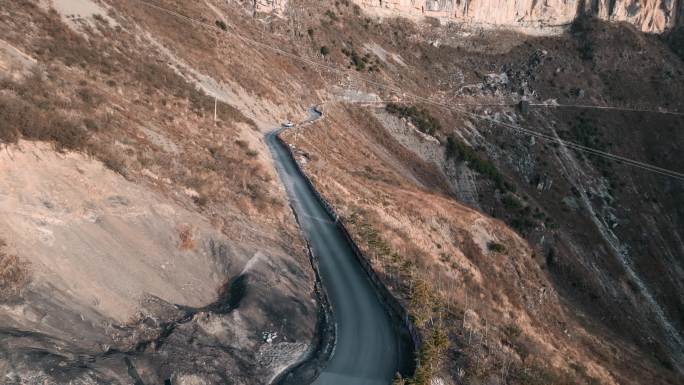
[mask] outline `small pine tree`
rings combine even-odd
[[[417,280],[411,289],[410,298],[410,305],[413,321],[417,327],[422,328],[431,316],[432,302],[433,299],[429,285],[425,280]]]
[[[397,372],[393,380],[392,385],[407,385],[407,383],[406,379],[403,378],[400,373]]]

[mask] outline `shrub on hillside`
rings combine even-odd
[[[409,379],[406,383],[412,385],[428,385],[432,384],[432,380],[434,375],[437,371],[449,347],[449,339],[446,330],[440,325],[434,325],[429,335],[425,338],[416,358],[417,363],[415,372],[413,377]]]
[[[56,11],[52,10],[46,13],[40,12],[35,12],[34,19],[47,34],[36,39],[34,54],[43,61],[58,60],[69,66],[79,66],[84,68],[99,69],[106,74],[117,72],[123,62],[129,62],[124,55],[114,51],[107,57],[100,53],[105,49],[97,39],[88,39],[68,27],[62,20],[60,15]]]
[[[10,96],[2,95],[0,99],[0,141],[7,143],[14,143],[20,138],[40,140],[53,142],[61,149],[81,149],[85,146],[88,134],[79,124],[67,117],[62,113],[54,109],[44,110],[26,101]]]
[[[0,82],[0,89],[8,91],[0,94],[0,141],[7,143],[13,143],[21,138],[54,142],[59,149],[84,149],[89,135],[80,122],[66,114],[47,81],[43,79],[42,74],[37,70],[21,82],[16,82],[6,79]],[[89,101],[94,101],[93,91],[88,91]]]
[[[385,108],[388,113],[404,118],[407,118],[416,128],[422,132],[433,136],[437,131],[441,130],[441,125],[439,121],[430,114],[427,110],[413,106],[407,106],[394,103],[388,103]]]
[[[425,280],[417,279],[412,286],[409,295],[409,307],[412,321],[418,328],[422,328],[432,316],[432,309],[435,299],[429,284]]]
[[[217,20],[215,23],[217,27],[224,31],[227,31],[227,26],[225,22],[221,20]]]
[[[447,141],[445,150],[447,159],[456,159],[460,161],[465,161],[470,168],[492,180],[497,188],[501,190],[505,190],[510,189],[510,185],[506,183],[503,176],[492,162],[483,158],[471,147],[451,135],[447,136]]]
[[[365,69],[368,60],[368,56],[361,56],[353,49],[350,50],[343,47],[341,50],[343,54],[349,57],[353,66],[354,66],[357,71],[361,71]]]
[[[29,281],[30,277],[27,263],[21,260],[17,256],[6,254],[1,248],[5,247],[4,241],[0,240],[0,303],[11,301],[16,297]]]
[[[332,21],[337,21],[338,19],[337,15],[332,11],[330,10],[326,10],[324,14],[326,16]]]
[[[147,93],[152,94],[156,89],[161,92],[170,94],[178,98],[185,99],[189,102],[191,109],[198,115],[213,115],[215,100],[213,96],[208,95],[177,73],[167,65],[151,62],[141,62],[136,67],[134,73],[135,78],[143,85],[147,87]],[[246,117],[238,110],[229,104],[218,101],[217,108],[217,115],[219,120],[231,122],[241,122],[246,123],[256,129],[256,124],[250,119]]]
[[[504,245],[501,244],[496,242],[491,241],[487,243],[487,247],[489,251],[497,252],[500,253],[505,252],[506,249]]]
[[[522,206],[520,202],[514,195],[510,194],[505,194],[507,195],[504,195],[501,201],[505,208],[510,211],[514,210],[518,210],[522,208]]]
[[[104,97],[95,91],[91,88],[83,86],[85,87],[81,87],[77,90],[77,94],[81,100],[86,106],[90,108],[94,108],[100,105],[104,101]]]

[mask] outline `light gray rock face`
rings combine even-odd
[[[680,0],[549,0],[541,2],[534,0],[353,0],[365,9],[379,12],[384,15],[411,16],[429,16],[449,20],[469,23],[475,26],[507,27],[518,28],[530,33],[536,33],[548,28],[567,25],[583,14],[593,15],[605,20],[629,22],[642,31],[652,33],[662,33],[672,28],[679,22],[677,16],[682,13]]]

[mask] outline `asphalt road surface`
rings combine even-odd
[[[297,214],[303,231],[311,245],[313,253],[318,257],[322,283],[328,294],[333,310],[336,327],[336,341],[333,353],[320,376],[314,381],[314,385],[389,385],[402,362],[402,341],[366,274],[356,259],[348,243],[331,218],[321,205],[281,143],[276,140],[276,131],[267,135],[266,140],[272,153],[279,174]],[[321,116],[311,109],[309,121]]]

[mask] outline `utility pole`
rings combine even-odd
[[[466,319],[468,307],[468,293],[467,288],[466,286],[465,295],[465,306],[464,310],[463,319],[462,323],[464,331],[464,336],[465,338],[466,326]]]

